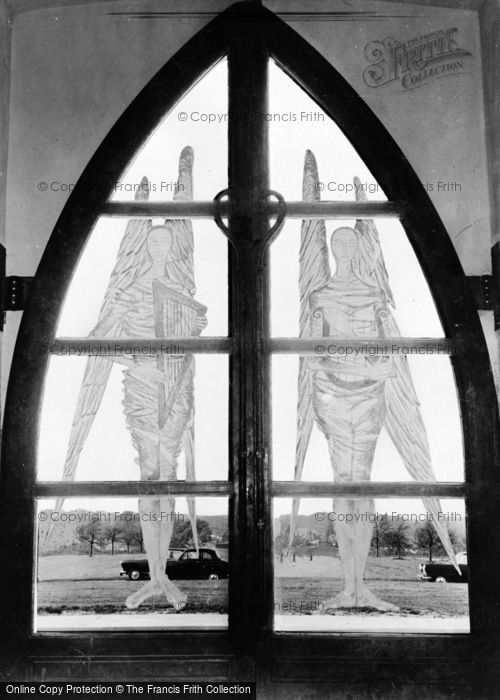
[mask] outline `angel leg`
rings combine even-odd
[[[182,386],[172,407],[172,411],[160,433],[159,457],[160,471],[160,479],[165,480],[176,480],[178,461],[186,430],[189,425],[192,414],[194,402],[193,393],[193,379],[192,372],[189,372],[184,381]],[[160,497],[160,503],[163,517],[160,522],[159,543],[159,556],[161,560],[161,570],[158,582],[168,601],[172,603],[176,609],[180,609],[186,605],[187,598],[169,578],[165,571],[169,547],[175,519],[175,499],[170,497]]]
[[[344,392],[320,406],[320,425],[327,436],[331,461],[335,482],[369,481],[378,437],[384,421],[386,411],[382,384],[369,388],[364,388],[362,392]],[[371,592],[363,581],[372,537],[375,511],[373,498],[340,498],[333,501],[333,511],[335,515],[335,529],[344,579],[344,588],[340,594],[324,603],[325,608],[356,607],[371,607],[381,610],[396,610],[396,606],[380,599]]]
[[[180,591],[178,587],[171,581],[166,573],[166,564],[175,521],[175,499],[170,497],[160,497],[160,504],[162,515],[162,519],[160,525],[159,548],[159,555],[162,566],[158,581],[162,591],[166,597],[168,602],[172,604],[175,609],[179,610],[185,607],[187,600],[186,594]]]
[[[165,572],[168,550],[173,530],[174,522],[175,499],[170,497],[144,497],[139,500],[139,508],[141,516],[141,523],[145,547],[148,559],[151,580],[135,593],[129,596],[126,601],[127,607],[131,609],[136,608],[149,597],[164,594],[169,602],[175,609],[180,610],[185,606],[187,598],[168,578]]]
[[[153,378],[149,381],[142,368],[141,373],[130,371],[125,380],[125,405],[128,421],[138,453],[142,479],[175,480],[177,473],[177,465],[184,431],[190,416],[190,395],[189,387],[180,393],[163,428],[158,428],[158,381]],[[174,525],[175,498],[155,496],[138,499],[141,516],[141,524],[150,573],[151,580],[138,591],[127,598],[126,605],[130,608],[136,608],[147,598],[164,593],[169,603],[177,609],[185,607],[186,597],[170,580],[165,571],[169,547]]]

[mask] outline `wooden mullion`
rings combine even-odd
[[[242,654],[254,654],[256,641],[265,615],[263,603],[263,551],[261,534],[257,528],[261,513],[263,493],[262,463],[258,458],[263,445],[261,403],[262,387],[258,344],[261,337],[262,301],[260,290],[260,270],[259,249],[269,229],[269,216],[263,205],[268,186],[268,123],[264,120],[243,118],[252,114],[265,114],[267,110],[267,86],[268,52],[262,41],[262,32],[259,23],[246,16],[245,20],[234,26],[228,55],[229,101],[228,139],[229,145],[229,198],[231,204],[228,217],[230,234],[238,249],[237,306],[237,327],[239,342],[239,376],[234,378],[239,384],[239,398],[237,424],[238,458],[238,505],[235,556],[236,579],[230,595],[230,630],[240,637]]]
[[[35,498],[63,497],[67,498],[76,497],[101,497],[105,496],[116,497],[153,495],[204,496],[230,496],[232,492],[232,485],[227,481],[162,481],[147,480],[143,481],[135,481],[69,482],[38,482],[34,487]]]
[[[286,217],[292,219],[326,219],[349,218],[399,218],[403,211],[402,207],[393,202],[379,201],[367,201],[363,202],[349,201],[322,201],[314,202],[294,201],[286,203]],[[278,207],[274,202],[270,206],[270,215],[278,215]]]
[[[205,337],[169,338],[105,338],[92,337],[57,338],[51,343],[37,348],[37,352],[41,354],[47,352],[51,354],[63,356],[95,354],[108,357],[127,355],[157,355],[161,354],[174,355],[182,355],[186,352],[202,354],[229,353],[233,352],[234,340],[229,337]],[[132,352],[132,349],[140,349],[140,352]]]
[[[215,206],[213,201],[141,201],[108,201],[102,208],[101,215],[117,218],[126,218],[163,217],[177,219],[213,219],[215,212]],[[221,202],[220,211],[227,215],[227,204]]]
[[[280,481],[272,481],[272,497],[293,497],[297,496],[309,498],[330,497],[362,497],[371,496],[381,498],[419,498],[424,497],[465,498],[468,493],[468,485],[460,482],[352,482],[345,483],[313,482]]]
[[[436,357],[456,354],[460,349],[462,343],[458,340],[447,338],[404,337],[382,338],[378,337],[370,338],[341,338],[337,337],[301,338],[274,337],[268,341],[268,348],[271,353],[328,356],[345,355],[348,348],[348,354],[358,349],[364,356],[393,355],[432,356]]]
[[[217,211],[223,218],[229,216],[234,205],[230,202],[221,201],[216,207],[214,201],[183,202],[163,201],[165,202],[135,201],[124,202],[112,201],[108,202],[102,207],[101,215],[117,218],[127,218],[164,217],[172,219],[213,219]],[[297,219],[376,218],[398,218],[402,215],[403,209],[392,202],[380,201],[366,201],[362,202],[350,201],[323,201],[315,202],[293,201],[285,204],[286,217],[290,219]],[[271,218],[281,213],[281,207],[274,201],[264,201],[260,206],[266,217]]]

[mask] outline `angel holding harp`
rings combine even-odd
[[[369,357],[355,354],[348,356],[300,358],[295,479],[301,481],[305,457],[314,422],[327,440],[334,483],[365,482],[370,480],[376,445],[381,431],[385,427],[411,477],[419,481],[435,481],[427,435],[406,357],[400,355]],[[395,338],[401,335],[391,310],[394,301],[376,227],[371,220],[357,220],[355,227],[341,226],[332,232],[329,241],[336,268],[333,276],[330,270],[325,222],[321,220],[302,222],[300,260],[300,333],[301,337],[358,338]],[[333,512],[353,514],[350,521],[337,519],[335,528],[345,587],[339,594],[324,603],[324,608],[369,607],[381,610],[397,610],[396,606],[377,597],[364,582],[364,573],[371,544],[375,514],[374,499],[364,496],[354,498],[336,497],[333,501]],[[440,504],[436,498],[426,498],[423,502],[450,559],[459,571],[446,524],[439,519]],[[313,155],[309,150],[305,157],[303,198],[310,201],[319,199],[317,164]],[[293,499],[289,543],[293,541],[300,500]],[[357,199],[366,200],[361,183],[355,178]]]
[[[180,453],[185,452],[186,480],[194,480],[194,356],[181,354],[120,356],[112,359],[97,356],[89,357],[75,412],[63,475],[63,481],[73,481],[79,457],[102,399],[114,360],[125,365],[123,383],[124,392],[123,405],[126,421],[136,452],[142,480],[176,480]],[[122,240],[97,324],[91,335],[100,338],[128,339],[180,338],[198,335],[207,324],[206,308],[194,300],[193,235],[191,221],[167,221],[161,226],[153,226],[150,220],[130,220]],[[139,511],[144,543],[150,569],[150,581],[126,599],[127,608],[136,608],[149,597],[164,594],[173,608],[180,609],[186,604],[186,596],[169,580],[165,570],[174,523],[175,497],[154,495],[139,497]],[[187,146],[180,154],[178,188],[173,199],[192,199],[193,150]],[[188,506],[196,548],[197,540],[194,501],[188,498]],[[148,182],[144,178],[135,198],[144,199],[148,198]],[[60,499],[55,509],[63,505]]]

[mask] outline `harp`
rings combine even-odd
[[[171,340],[190,337],[199,333],[195,328],[195,320],[198,316],[206,314],[207,308],[190,297],[175,291],[160,280],[153,280],[153,294],[155,333],[157,338],[165,338]],[[158,417],[159,429],[163,428],[171,412],[178,394],[191,367],[194,358],[192,354],[177,353],[173,354],[157,354],[157,367],[169,380],[169,389],[167,393],[165,383],[161,383],[158,388]]]
[[[190,337],[199,333],[195,326],[194,322],[197,316],[206,314],[207,308],[190,297],[175,291],[160,280],[153,280],[153,297],[155,332],[157,338],[173,339]],[[157,359],[157,367],[168,380],[168,393],[166,381],[158,384],[158,428],[162,429],[171,413],[177,397],[181,391],[194,361],[194,355],[176,352],[176,354],[158,354]],[[191,481],[195,479],[194,426],[194,422],[192,418],[190,424],[186,429],[184,440],[184,446],[186,457],[186,479]],[[195,549],[199,551],[195,506],[194,498],[187,497],[187,502]]]

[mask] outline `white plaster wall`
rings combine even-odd
[[[478,16],[476,12],[384,2],[353,0],[311,0],[305,5],[297,0],[266,0],[265,5],[278,14],[309,42],[322,53],[363,98],[393,136],[423,183],[433,183],[434,191],[428,191],[452,239],[467,274],[480,275],[491,271],[490,251],[491,247],[490,214],[488,194],[482,79]],[[365,56],[365,48],[369,42],[390,37],[396,40],[407,41],[430,32],[451,27],[458,28],[457,38],[459,45],[473,54],[464,60],[465,71],[456,75],[432,80],[419,88],[404,90],[399,80],[377,88],[366,86],[362,74],[370,63]],[[357,18],[341,21],[327,20],[301,21],[286,14],[295,11],[322,11],[359,13]],[[437,191],[437,181],[459,183],[462,189],[455,192]],[[376,18],[370,17],[376,11],[381,14]],[[371,15],[363,18],[363,12]]]

